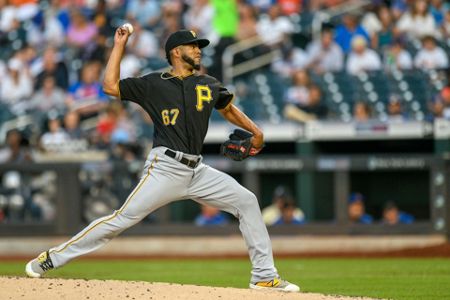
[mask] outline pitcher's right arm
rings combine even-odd
[[[127,29],[120,26],[115,32],[114,41],[114,45],[110,56],[106,66],[104,79],[102,87],[104,92],[109,95],[117,97],[120,97],[119,85],[120,73],[120,63],[125,51],[126,44],[130,35]]]

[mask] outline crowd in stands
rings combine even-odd
[[[111,48],[114,29],[126,22],[131,22],[136,29],[129,42],[121,66],[121,78],[138,75],[168,66],[162,49],[168,34],[183,27],[194,30],[212,41],[212,47],[204,51],[204,64],[207,72],[222,79],[222,56],[225,48],[233,43],[257,37],[265,44],[258,49],[242,53],[236,60],[243,61],[266,51],[280,50],[272,62],[271,71],[289,82],[284,98],[284,114],[286,118],[300,122],[331,118],[330,110],[324,99],[325,91],[314,79],[328,72],[342,72],[356,76],[362,72],[404,70],[416,69],[422,71],[447,68],[450,36],[450,6],[443,0],[373,0],[370,5],[343,15],[324,24],[317,39],[305,26],[311,28],[311,22],[299,28],[298,20],[319,10],[341,5],[346,1],[316,0],[267,1],[249,0],[173,0],[169,1],[147,0],[79,0],[75,1],[59,0],[0,0],[0,103],[2,111],[0,118],[2,123],[16,116],[27,114],[32,115],[34,128],[24,134],[31,145],[42,150],[55,151],[67,149],[64,145],[72,144],[79,149],[107,149],[109,145],[151,142],[151,120],[135,105],[122,106],[110,101],[101,89],[102,74]],[[442,91],[429,99],[428,112],[431,121],[435,116],[446,117],[450,108],[448,87],[443,87]],[[353,118],[360,121],[373,118],[371,104],[365,99],[358,99],[353,106]],[[408,116],[402,108],[403,96],[391,95],[398,100],[391,104],[395,119]],[[298,34],[307,39],[301,47],[296,41]],[[412,44],[420,46],[414,52],[407,48]]]
[[[330,114],[324,114],[322,108],[311,116],[309,111],[319,108],[325,104],[314,101],[315,93],[305,92],[307,87],[313,86],[315,82],[298,84],[296,74],[300,71],[307,71],[312,78],[327,72],[342,72],[355,76],[359,76],[363,73],[382,72],[387,76],[397,71],[404,72],[414,71],[425,72],[439,70],[444,71],[444,80],[448,85],[448,62],[450,36],[448,31],[450,18],[449,4],[444,1],[413,0],[415,1],[373,1],[370,9],[362,12],[353,12],[343,15],[341,21],[334,26],[324,26],[319,39],[311,41],[304,50],[299,48],[290,51],[296,55],[291,55],[279,62],[274,63],[273,70],[277,71],[280,75],[292,78],[292,85],[289,89],[285,100],[287,104],[284,113],[285,117],[297,121],[303,122],[313,119],[328,119]],[[426,114],[428,120],[443,116],[432,107],[439,104],[447,108],[441,92],[449,88],[444,85],[429,97]],[[371,112],[371,102],[368,98],[350,99],[356,102],[365,102]],[[353,105],[353,117],[356,118],[360,105]],[[401,108],[404,121],[408,119],[405,109]],[[400,102],[401,107],[403,99],[394,94]],[[306,117],[299,115],[303,112],[307,113]],[[372,113],[368,119],[377,117]],[[296,110],[291,106],[295,102]],[[292,94],[297,94],[293,100]]]

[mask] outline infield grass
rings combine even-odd
[[[316,259],[300,258],[298,259],[277,259],[276,264],[281,275],[290,281],[300,284],[302,291],[329,294],[356,296],[364,296],[387,299],[412,300],[439,300],[450,299],[450,259],[351,259],[332,259],[322,258]],[[47,277],[99,279],[133,280],[155,282],[167,282],[213,286],[247,288],[250,274],[250,264],[248,260],[240,259],[135,260],[94,260],[90,259],[75,261],[60,269],[49,273]],[[23,268],[26,262],[11,261],[1,261],[0,266],[0,275],[24,276]]]

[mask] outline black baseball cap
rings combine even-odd
[[[189,44],[196,43],[198,44],[199,48],[203,48],[209,45],[210,41],[207,39],[202,39],[198,38],[196,33],[194,31],[186,30],[180,30],[171,34],[168,38],[166,42],[165,47],[166,56],[169,61],[169,52],[173,49],[181,45],[185,45]]]

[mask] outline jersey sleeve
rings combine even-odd
[[[121,100],[134,102],[140,104],[145,99],[148,84],[148,80],[145,80],[145,77],[140,77],[136,78],[127,78],[119,81],[119,91]]]
[[[230,104],[231,104],[234,98],[234,95],[225,88],[226,87],[220,86],[219,89],[219,96],[217,101],[214,107],[216,108],[214,109],[220,110],[225,108]]]

